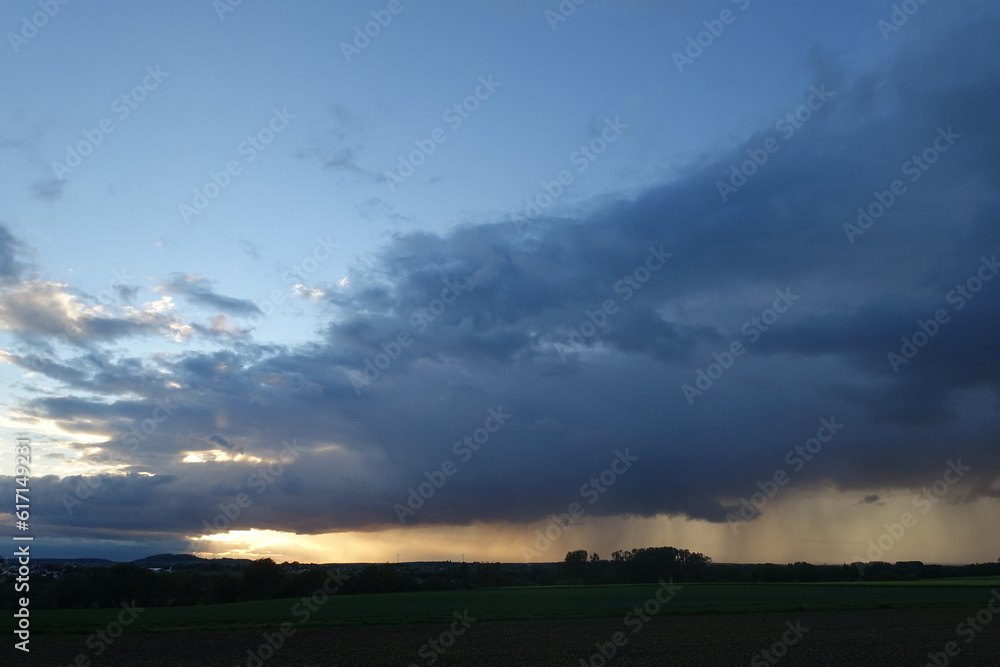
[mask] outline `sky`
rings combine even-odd
[[[0,496],[14,498],[17,437],[30,440],[30,533],[36,556],[134,559],[165,552],[311,562],[384,562],[397,560],[557,561],[578,548],[609,556],[614,550],[666,545],[702,552],[719,562],[993,561],[1000,557],[1000,326],[999,127],[1000,9],[993,2],[777,1],[532,0],[296,2],[182,0],[168,4],[15,1],[2,6],[0,140]],[[0,507],[0,521],[16,534],[13,500]]]

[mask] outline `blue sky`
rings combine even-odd
[[[976,526],[998,518],[997,368],[989,349],[1000,291],[987,280],[972,299],[952,295],[957,285],[989,273],[996,246],[996,132],[991,119],[999,65],[990,43],[998,12],[985,2],[927,3],[891,27],[893,3],[587,1],[557,23],[558,2],[244,2],[234,7],[202,0],[157,7],[124,2],[55,4],[11,2],[0,13],[7,44],[0,68],[8,93],[0,107],[0,243],[3,442],[31,436],[36,446],[37,527],[54,555],[137,557],[159,551],[278,556],[302,560],[384,560],[398,548],[416,558],[478,553],[485,559],[522,560],[524,546],[627,446],[640,458],[541,559],[557,560],[576,547],[603,551],[662,543],[701,551],[719,560],[850,561],[959,457],[975,462],[884,560],[992,561],[1000,543],[982,539]],[[833,441],[748,519],[738,510],[831,415],[846,423]],[[466,462],[451,448],[500,406],[514,415]],[[248,478],[293,439],[305,451],[258,494]],[[458,470],[402,523],[398,506],[449,459]],[[140,424],[162,400],[177,408],[132,451],[118,435]],[[892,353],[940,308],[939,331],[909,360],[893,362]],[[250,487],[252,502],[224,531],[199,529]],[[865,230],[846,228],[896,181],[899,195]],[[422,147],[413,174],[393,183],[385,176]],[[526,221],[527,201],[544,202],[546,190],[560,194]],[[345,57],[365,24],[375,36]],[[4,472],[13,469],[12,447],[0,451]],[[926,151],[935,161],[916,168],[908,161]],[[99,490],[82,500],[78,490],[88,479]],[[960,531],[944,549],[941,531]]]

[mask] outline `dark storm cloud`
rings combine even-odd
[[[112,353],[95,350],[90,350],[72,358],[61,361],[54,359],[57,355],[54,350],[43,350],[44,354],[30,352],[10,355],[9,360],[27,371],[43,374],[71,389],[105,395],[133,393],[145,396],[162,394],[169,378],[156,371],[156,363],[132,357],[112,358]]]
[[[259,313],[259,309],[252,301],[225,296],[214,292],[211,287],[211,281],[204,278],[177,273],[172,275],[170,281],[162,288],[169,293],[182,296],[192,303],[215,310],[221,310],[230,314],[246,316]]]
[[[240,447],[236,447],[221,435],[215,434],[209,437],[209,441],[217,444],[227,449],[239,453],[244,453],[244,448]]]
[[[170,400],[171,414],[125,455],[131,474],[117,477],[70,516],[61,501],[78,480],[44,478],[38,492],[52,536],[101,535],[118,537],[149,529],[174,538],[195,534],[242,490],[254,499],[234,527],[318,532],[399,525],[393,507],[450,459],[459,469],[408,524],[536,521],[582,501],[588,516],[669,514],[718,521],[778,470],[789,472],[792,486],[829,485],[878,501],[876,490],[932,484],[954,459],[970,466],[962,499],[997,498],[1000,359],[996,353],[1000,276],[984,283],[959,309],[948,297],[999,253],[1000,128],[993,119],[1000,99],[1000,52],[987,46],[1000,27],[995,9],[974,17],[894,60],[856,75],[844,71],[826,53],[815,54],[816,86],[827,85],[832,97],[726,203],[716,185],[777,131],[772,126],[688,169],[681,178],[628,197],[602,200],[572,217],[541,216],[518,227],[511,220],[463,225],[445,234],[418,232],[397,235],[324,299],[331,312],[314,342],[289,348],[244,340],[214,352],[189,351],[151,366],[72,361],[41,371],[76,387],[113,395],[132,376],[132,401],[45,397],[30,404],[34,418],[48,417],[76,427],[128,432],[152,418],[158,400]],[[863,234],[850,238],[845,228],[896,179],[908,179],[903,166],[944,132],[961,135]],[[690,405],[682,390],[736,341],[747,350]],[[941,308],[950,318],[908,362],[894,368],[887,357]],[[204,281],[177,276],[169,289],[212,308],[250,303],[214,294]],[[592,505],[581,497],[620,454],[638,459]],[[817,455],[793,468],[788,455],[822,432],[824,421],[843,425]],[[512,416],[474,452],[458,445],[483,427],[492,409]],[[184,457],[236,442],[245,447],[245,458],[182,463]],[[766,329],[743,329],[775,304],[780,293],[796,295],[791,307]],[[258,493],[261,465],[283,465]]]

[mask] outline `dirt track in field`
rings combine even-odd
[[[928,663],[928,652],[941,652],[953,640],[961,651],[947,664],[1000,666],[1000,617],[996,618],[969,642],[956,633],[956,626],[977,609],[926,609],[738,614],[734,615],[654,617],[636,633],[619,619],[476,622],[443,653],[434,653],[427,643],[449,629],[447,624],[364,627],[298,627],[279,650],[260,662],[249,659],[248,650],[264,644],[263,630],[144,633],[127,634],[119,638],[99,657],[94,656],[83,635],[34,635],[30,656],[12,650],[9,638],[0,652],[0,665],[72,665],[78,653],[84,653],[93,665],[123,666],[328,667],[429,665],[431,655],[437,656],[434,666],[580,665],[598,651],[596,644],[610,643],[615,632],[624,631],[629,641],[617,650],[608,667],[680,665],[751,665],[757,655],[757,665],[823,665],[922,666]],[[808,628],[775,664],[758,653],[781,641],[784,634],[794,637],[786,623]],[[603,665],[601,659],[582,664]]]

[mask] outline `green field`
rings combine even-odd
[[[131,632],[190,629],[216,629],[276,626],[288,620],[296,625],[377,625],[444,622],[452,619],[453,612],[466,610],[479,620],[565,619],[621,617],[650,598],[657,589],[657,585],[620,585],[612,586],[561,586],[332,596],[307,617],[300,598],[185,607],[150,608],[138,615]],[[721,614],[747,612],[945,607],[983,607],[995,588],[1000,588],[1000,576],[911,582],[807,583],[711,583],[685,584],[659,614]],[[32,610],[32,629],[43,632],[89,633],[115,619],[120,609]]]

